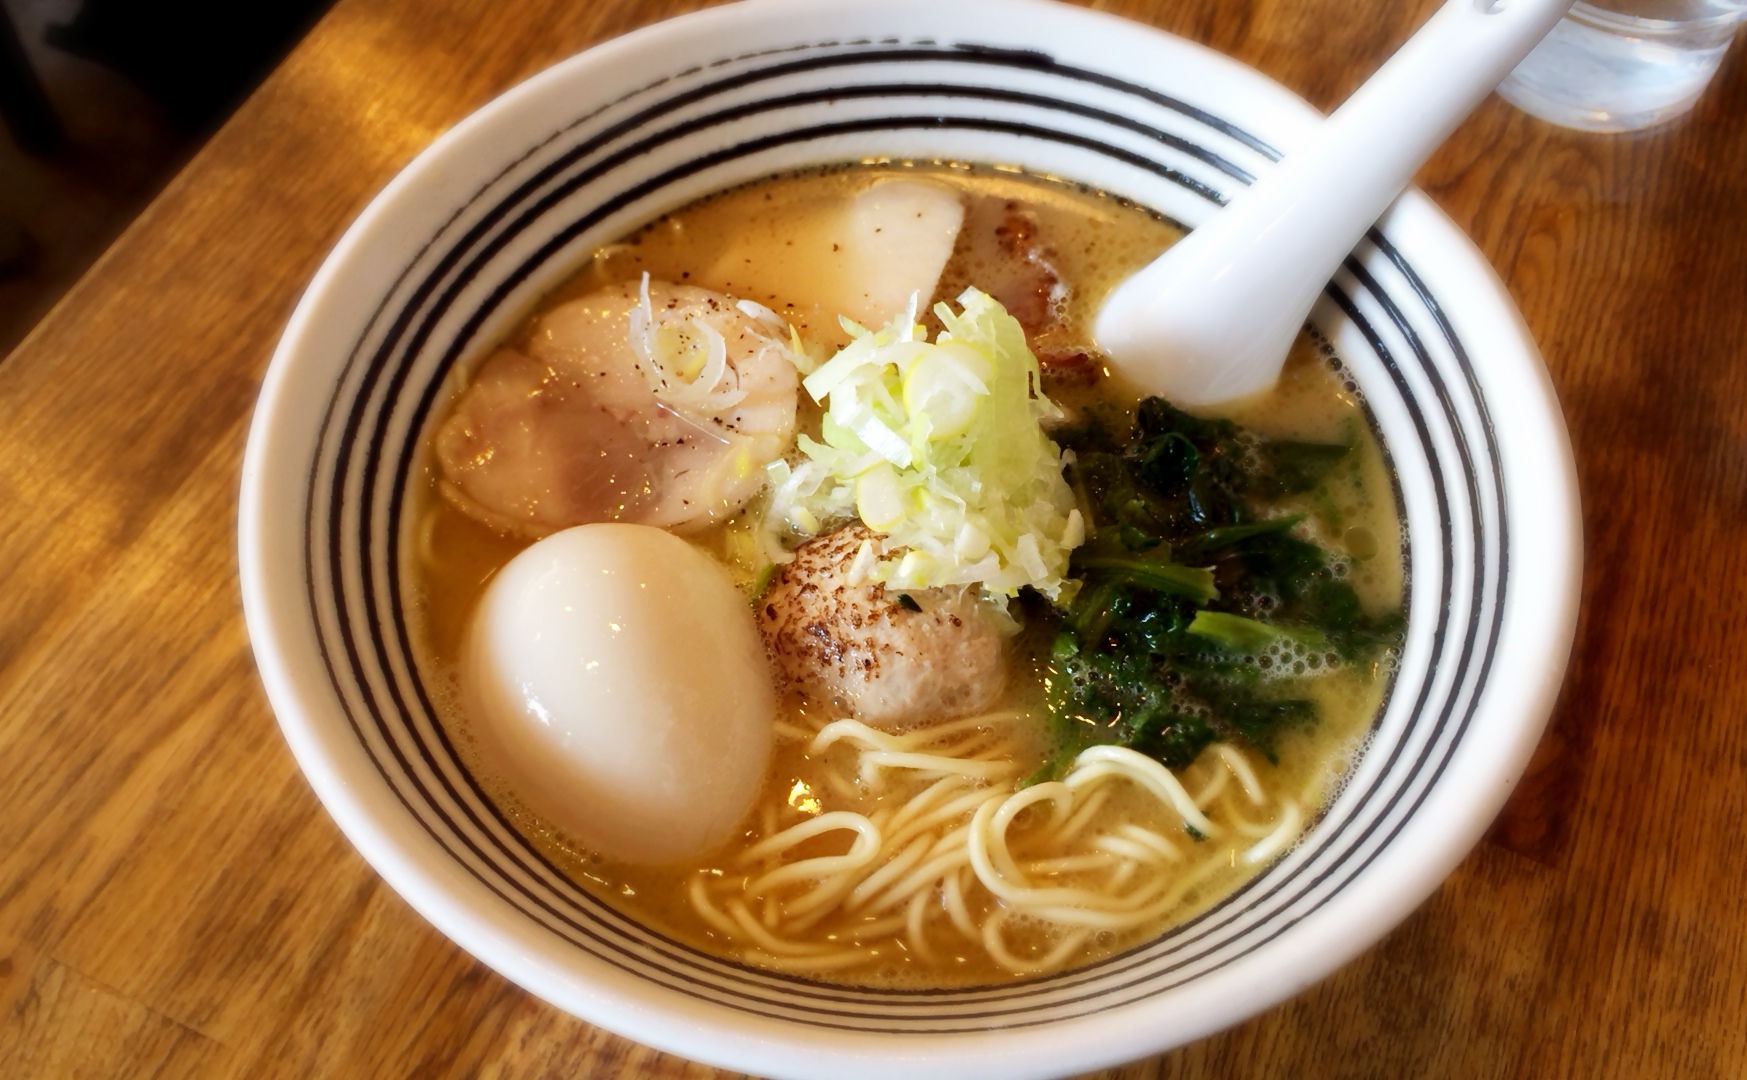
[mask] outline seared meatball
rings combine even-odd
[[[855,524],[805,543],[774,579],[759,608],[759,624],[781,680],[811,702],[838,704],[871,725],[894,728],[958,717],[989,706],[1002,692],[1006,674],[1002,639],[972,590],[961,588],[921,590],[906,594],[921,610],[906,607],[899,595],[874,582],[850,586],[847,573],[860,545],[875,534]]]

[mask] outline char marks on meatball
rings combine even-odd
[[[1003,640],[974,590],[961,587],[897,593],[873,582],[851,585],[848,571],[862,543],[877,536],[861,525],[852,525],[807,542],[774,578],[758,609],[760,629],[782,683],[812,703],[844,707],[866,723],[887,728],[901,728],[963,716],[992,705],[1004,689],[1006,670]]]

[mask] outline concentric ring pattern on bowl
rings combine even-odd
[[[400,564],[408,493],[446,384],[604,242],[701,195],[776,172],[849,161],[944,161],[1013,166],[1107,192],[1193,226],[1315,122],[1309,107],[1255,73],[1195,45],[1100,15],[1033,2],[807,4],[778,0],[705,13],[643,31],[566,62],[505,95],[436,143],[378,198],[336,249],[299,307],[273,364],[251,434],[241,519],[245,600],[263,676],[289,742],[319,795],[359,850],[413,906],[474,955],[557,1006],[664,1049],[744,1070],[787,1075],[883,1075],[901,1057],[920,1075],[1043,1075],[1093,1068],[1186,1041],[1241,1019],[1309,985],[1367,946],[1423,899],[1474,843],[1520,773],[1556,692],[1574,621],[1578,552],[1569,450],[1545,373],[1513,307],[1477,251],[1421,196],[1409,192],[1347,264],[1313,317],[1364,394],[1397,473],[1411,573],[1409,636],[1393,689],[1355,774],[1300,845],[1225,902],[1149,944],[1083,969],[1016,985],[921,993],[833,987],[724,962],[634,923],[569,882],[509,827],[457,760],[411,650]]]

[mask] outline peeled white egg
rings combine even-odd
[[[749,603],[717,562],[685,541],[651,526],[604,523],[578,526],[547,537],[518,554],[491,580],[473,620],[461,677],[482,756],[526,806],[601,854],[640,864],[678,863],[707,853],[738,831],[763,783],[772,746],[776,696]]]

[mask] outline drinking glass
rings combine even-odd
[[[1569,13],[1499,87],[1499,94],[1525,112],[1563,126],[1587,131],[1614,132],[1638,130],[1669,121],[1689,111],[1712,78],[1747,11],[1747,0],[1577,0]]]

